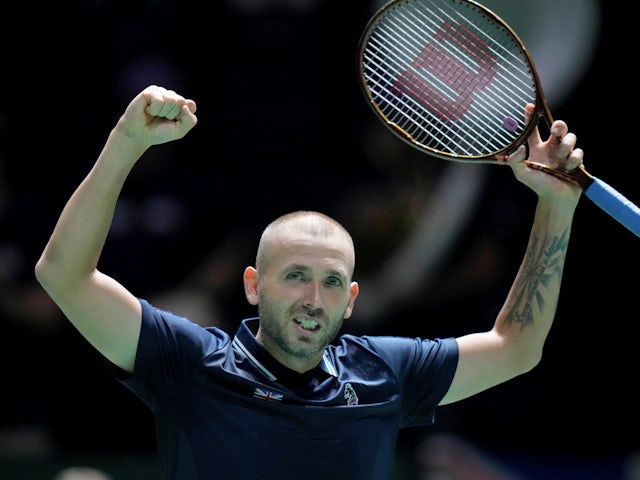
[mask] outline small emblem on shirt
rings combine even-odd
[[[253,393],[253,397],[258,398],[269,401],[278,402],[283,401],[283,394],[278,393],[263,389],[259,388],[255,388]]]
[[[346,383],[345,386],[344,398],[347,400],[347,404],[350,405],[358,405],[358,397],[353,387],[350,383]]]

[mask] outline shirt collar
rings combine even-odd
[[[315,378],[321,380],[327,377],[327,375],[337,377],[337,372],[331,360],[327,350],[325,350],[319,366],[303,374],[294,371],[283,365],[270,355],[257,341],[255,337],[259,323],[258,317],[243,320],[237,331],[233,341],[234,346],[240,350],[253,364],[273,381],[277,381],[284,384],[297,383]]]

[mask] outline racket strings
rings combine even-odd
[[[384,12],[371,30],[362,53],[363,75],[371,98],[383,116],[416,143],[431,151],[463,156],[481,156],[500,151],[517,140],[524,130],[523,109],[525,104],[536,100],[536,84],[529,62],[520,45],[509,30],[477,8],[456,0],[407,0]]]
[[[420,62],[414,62],[414,66],[420,68],[424,62],[431,65],[431,70],[436,76],[426,80],[418,77],[415,69],[407,69],[400,79],[409,80],[408,84],[422,86],[419,90],[417,97],[423,99],[428,98],[432,101],[430,106],[433,106],[434,95],[424,95],[425,91],[424,85],[430,85],[431,82],[436,83],[439,75],[447,81],[436,90],[445,93],[449,87],[446,82],[452,83],[450,78],[455,78],[458,85],[451,85],[457,90],[452,93],[458,95],[457,101],[447,99],[443,109],[442,101],[437,111],[446,120],[451,120],[460,116],[468,107],[470,100],[468,93],[473,91],[474,87],[482,86],[483,80],[486,84],[487,75],[481,73],[483,69],[493,74],[496,68],[493,64],[487,68],[483,68],[483,63],[486,67],[486,62],[482,62],[482,57],[478,63],[480,75],[472,74],[467,67],[462,68],[459,63],[451,63],[449,54],[445,54],[440,48],[429,48],[434,44],[428,44],[419,57]],[[472,34],[466,33],[467,39],[464,43],[452,43],[456,45],[468,46],[477,43],[477,39],[469,40]],[[451,33],[442,32],[445,30],[441,27],[439,32],[433,36],[437,37],[452,36]],[[438,52],[440,58],[435,58],[432,54],[430,58],[426,58],[423,52]],[[441,74],[445,69],[449,72],[446,77]],[[435,61],[447,60],[447,62],[440,62],[441,69]],[[455,33],[459,34],[463,33],[459,27]],[[451,72],[451,65],[455,66],[455,71]],[[461,88],[459,83],[465,83],[465,87]],[[486,119],[482,118],[479,120],[484,124]],[[443,111],[449,113],[443,116]],[[411,33],[418,31],[414,28]],[[460,71],[464,71],[464,75],[461,75]],[[463,55],[457,51],[458,56]],[[473,52],[474,57],[479,57]],[[430,72],[423,69],[422,72]],[[415,95],[415,87],[412,91]],[[411,91],[412,87],[406,90]],[[422,21],[422,26],[426,25]],[[393,28],[397,30],[397,25]]]

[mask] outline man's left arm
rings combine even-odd
[[[544,344],[554,319],[558,301],[571,227],[572,213],[540,202],[536,210],[535,218],[526,252],[519,270],[504,305],[498,315],[492,329],[486,332],[470,334],[458,338],[459,350],[458,366],[451,387],[440,404],[445,404],[460,400],[492,387],[530,370],[538,364],[541,358]]]
[[[512,286],[491,330],[485,332],[466,335],[457,339],[459,346],[459,358],[455,376],[448,392],[439,404],[444,404],[457,401],[485,390],[531,370],[540,362],[544,345],[556,313],[574,213],[582,191],[579,186],[527,166],[526,157],[527,149],[523,146],[507,160],[517,179],[532,189],[539,197],[526,251]],[[528,140],[530,161],[570,170],[582,164],[583,152],[575,147],[576,136],[568,132],[567,125],[561,121],[557,121],[552,125],[549,138],[543,142],[536,128]],[[529,121],[533,106],[527,106],[526,114]]]

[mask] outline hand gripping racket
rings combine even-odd
[[[533,60],[521,40],[505,22],[490,10],[472,0],[393,0],[381,8],[369,21],[361,38],[358,55],[361,86],[373,110],[388,128],[413,147],[439,158],[464,162],[499,163],[524,142],[542,118],[549,128],[553,122]],[[587,172],[583,166],[567,171],[528,161],[529,166],[578,185],[595,204],[640,237],[640,209],[606,183]],[[528,125],[524,121],[524,106],[528,103],[535,104],[535,111]]]

